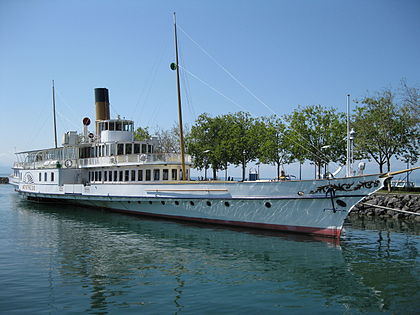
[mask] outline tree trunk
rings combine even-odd
[[[318,179],[321,179],[321,173],[322,163],[318,163],[317,165]]]
[[[387,171],[390,172],[391,166],[390,158],[387,158],[387,163],[386,161],[387,165]]]
[[[215,168],[211,169],[213,170],[213,180],[216,180],[217,178],[217,169]]]
[[[281,178],[280,177],[280,162],[275,163],[277,164],[277,179]]]
[[[243,163],[242,166],[242,180],[245,181],[246,171],[246,163]]]

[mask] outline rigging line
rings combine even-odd
[[[160,65],[162,65],[162,61],[165,55],[168,54],[168,50],[169,42],[164,41],[167,42],[163,44],[163,49],[161,49],[161,54],[156,56],[157,57],[154,61],[154,63],[150,71],[150,79],[147,84],[144,85],[142,90],[139,95],[138,99],[135,105],[134,111],[132,115],[133,118],[135,118],[137,114],[137,110],[139,106],[140,103],[142,103],[141,107],[140,105],[140,110],[139,115],[140,117],[144,109],[146,103],[148,99],[152,88],[156,79],[158,70]],[[143,98],[143,103],[142,101]]]
[[[62,104],[63,104],[69,109],[71,114],[72,114],[72,120],[73,118],[75,122],[76,121],[80,118],[74,119],[74,118],[78,117],[78,115],[71,106],[69,106],[67,101],[64,97],[60,91],[57,87],[55,87],[55,91],[58,95],[60,99]]]
[[[252,96],[259,102],[263,105],[272,113],[278,116],[279,116],[274,110],[259,98],[248,88],[241,82],[229,71],[221,64],[211,55],[197,42],[190,36],[178,25],[178,28],[196,45],[197,45],[200,50],[205,54],[214,62],[224,71],[238,84],[243,88]]]
[[[41,127],[36,128],[36,130],[32,137],[27,139],[29,140],[28,141],[25,147],[29,147],[29,144],[34,142],[35,139],[37,139],[40,132],[44,127],[48,119],[48,117],[46,114],[43,123],[42,122]],[[40,118],[42,116],[41,114]]]
[[[221,96],[227,99],[227,100],[235,105],[245,112],[249,112],[248,110],[230,98],[219,91],[215,88],[192,73],[183,67],[179,65],[179,68],[186,72],[186,73],[190,75],[215,92]]]
[[[61,118],[69,123],[71,123],[69,124],[77,129],[79,128],[79,126],[73,122],[73,121],[69,119],[59,111],[57,109],[56,111],[57,113],[60,117]]]
[[[196,116],[195,110],[194,110],[191,96],[191,92],[189,83],[188,76],[184,75],[182,74],[184,73],[180,73],[181,79],[183,82],[182,86],[184,90],[184,94],[186,99],[189,111],[193,118],[193,120]],[[179,49],[180,64],[185,64],[182,52],[183,51]]]
[[[206,55],[214,62],[224,71],[238,84],[243,88],[252,96],[272,113],[276,116],[280,117],[274,110],[259,98],[248,88],[242,83],[229,71],[222,65],[211,55],[197,42],[181,27],[177,25],[180,30]],[[328,155],[327,155],[319,150],[314,146],[312,144],[308,143],[310,147],[314,149],[324,162],[329,162],[327,161],[332,159],[328,159]],[[296,133],[300,136],[302,140],[306,141],[306,139],[295,130]]]

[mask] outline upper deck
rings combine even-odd
[[[16,153],[18,161],[14,165],[14,169],[37,169],[72,168],[76,169],[85,168],[142,165],[146,164],[157,165],[181,165],[181,154],[170,152],[161,152],[158,139],[154,137],[141,141],[135,140],[134,124],[133,120],[121,119],[118,115],[117,119],[110,119],[108,90],[103,88],[95,89],[96,111],[95,130],[89,131],[90,119],[86,117],[83,120],[83,132],[69,131],[63,135],[62,147],[28,151]],[[191,166],[191,157],[186,155],[185,161],[186,165]]]
[[[102,143],[78,146],[70,146],[40,150],[29,151],[17,153],[18,161],[14,163],[14,168],[27,169],[73,168],[105,167],[134,165],[151,164],[155,165],[162,164],[166,164],[181,165],[181,155],[177,153],[153,153],[153,146],[147,144],[142,142],[122,143],[117,142],[115,143]],[[191,165],[191,158],[188,154],[186,157],[186,164]]]

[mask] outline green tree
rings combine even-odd
[[[216,179],[217,170],[227,169],[229,164],[242,165],[242,176],[245,181],[245,172],[247,163],[256,159],[258,155],[258,150],[261,139],[261,126],[255,123],[257,121],[251,117],[249,113],[239,112],[238,113],[222,115],[213,118],[206,114],[200,115],[191,129],[190,136],[187,141],[188,153],[192,155],[194,159],[194,166],[200,169],[207,169],[210,164],[213,170],[213,178]]]
[[[151,136],[148,130],[150,128],[146,127],[138,127],[134,132],[134,140],[139,141],[143,141],[148,140],[152,137]]]
[[[229,154],[228,156],[229,162],[237,166],[242,165],[242,180],[245,180],[246,174],[246,164],[257,159],[260,145],[262,124],[256,122],[258,121],[251,117],[250,113],[240,112],[233,114],[225,115],[225,120],[227,123],[227,133],[224,144],[228,149]]]
[[[346,145],[344,139],[346,132],[346,122],[344,113],[337,113],[335,109],[331,108],[326,108],[320,105],[313,105],[304,107],[299,106],[292,114],[284,116],[288,124],[286,134],[288,145],[293,157],[300,161],[304,160],[308,160],[313,162],[317,170],[318,177],[321,177],[321,170],[324,165],[330,162],[335,162],[344,163],[346,154]]]
[[[226,146],[226,139],[227,131],[226,120],[224,116],[220,116],[213,118],[206,113],[199,115],[194,125],[191,127],[191,131],[186,140],[187,146],[187,152],[193,156],[194,166],[195,168],[207,170],[211,164],[213,171],[213,179],[216,179],[217,171],[225,168],[228,163],[228,149]]]
[[[379,167],[379,170],[382,174],[385,163],[389,172],[391,168],[391,160],[393,156],[403,159],[410,155],[412,160],[416,160],[419,154],[419,136],[418,117],[413,116],[413,108],[407,105],[399,105],[394,102],[395,94],[391,89],[387,89],[372,97],[367,97],[359,102],[361,105],[355,109],[354,122],[354,126],[357,132],[357,136],[355,142],[356,146],[355,149],[359,152],[366,152],[368,156],[376,161]]]
[[[286,126],[280,119],[273,116],[267,118],[263,118],[256,121],[256,125],[259,126],[260,130],[259,134],[260,142],[258,155],[258,159],[261,163],[277,165],[277,178],[280,178],[280,170],[282,165],[293,161],[293,157],[288,148],[288,140],[285,133]]]

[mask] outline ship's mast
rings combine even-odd
[[[55,148],[57,148],[57,137],[56,122],[56,118],[55,101],[55,93],[54,80],[52,80],[52,94],[53,112],[53,118],[54,128],[54,132]]]
[[[174,33],[175,47],[176,63],[175,65],[171,65],[172,70],[176,70],[177,82],[178,107],[179,128],[180,134],[180,148],[181,152],[182,174],[182,178],[183,180],[187,180],[186,174],[185,157],[185,148],[183,130],[182,114],[181,97],[180,81],[179,74],[179,69],[178,46],[177,33],[176,18],[176,14],[174,11]]]

